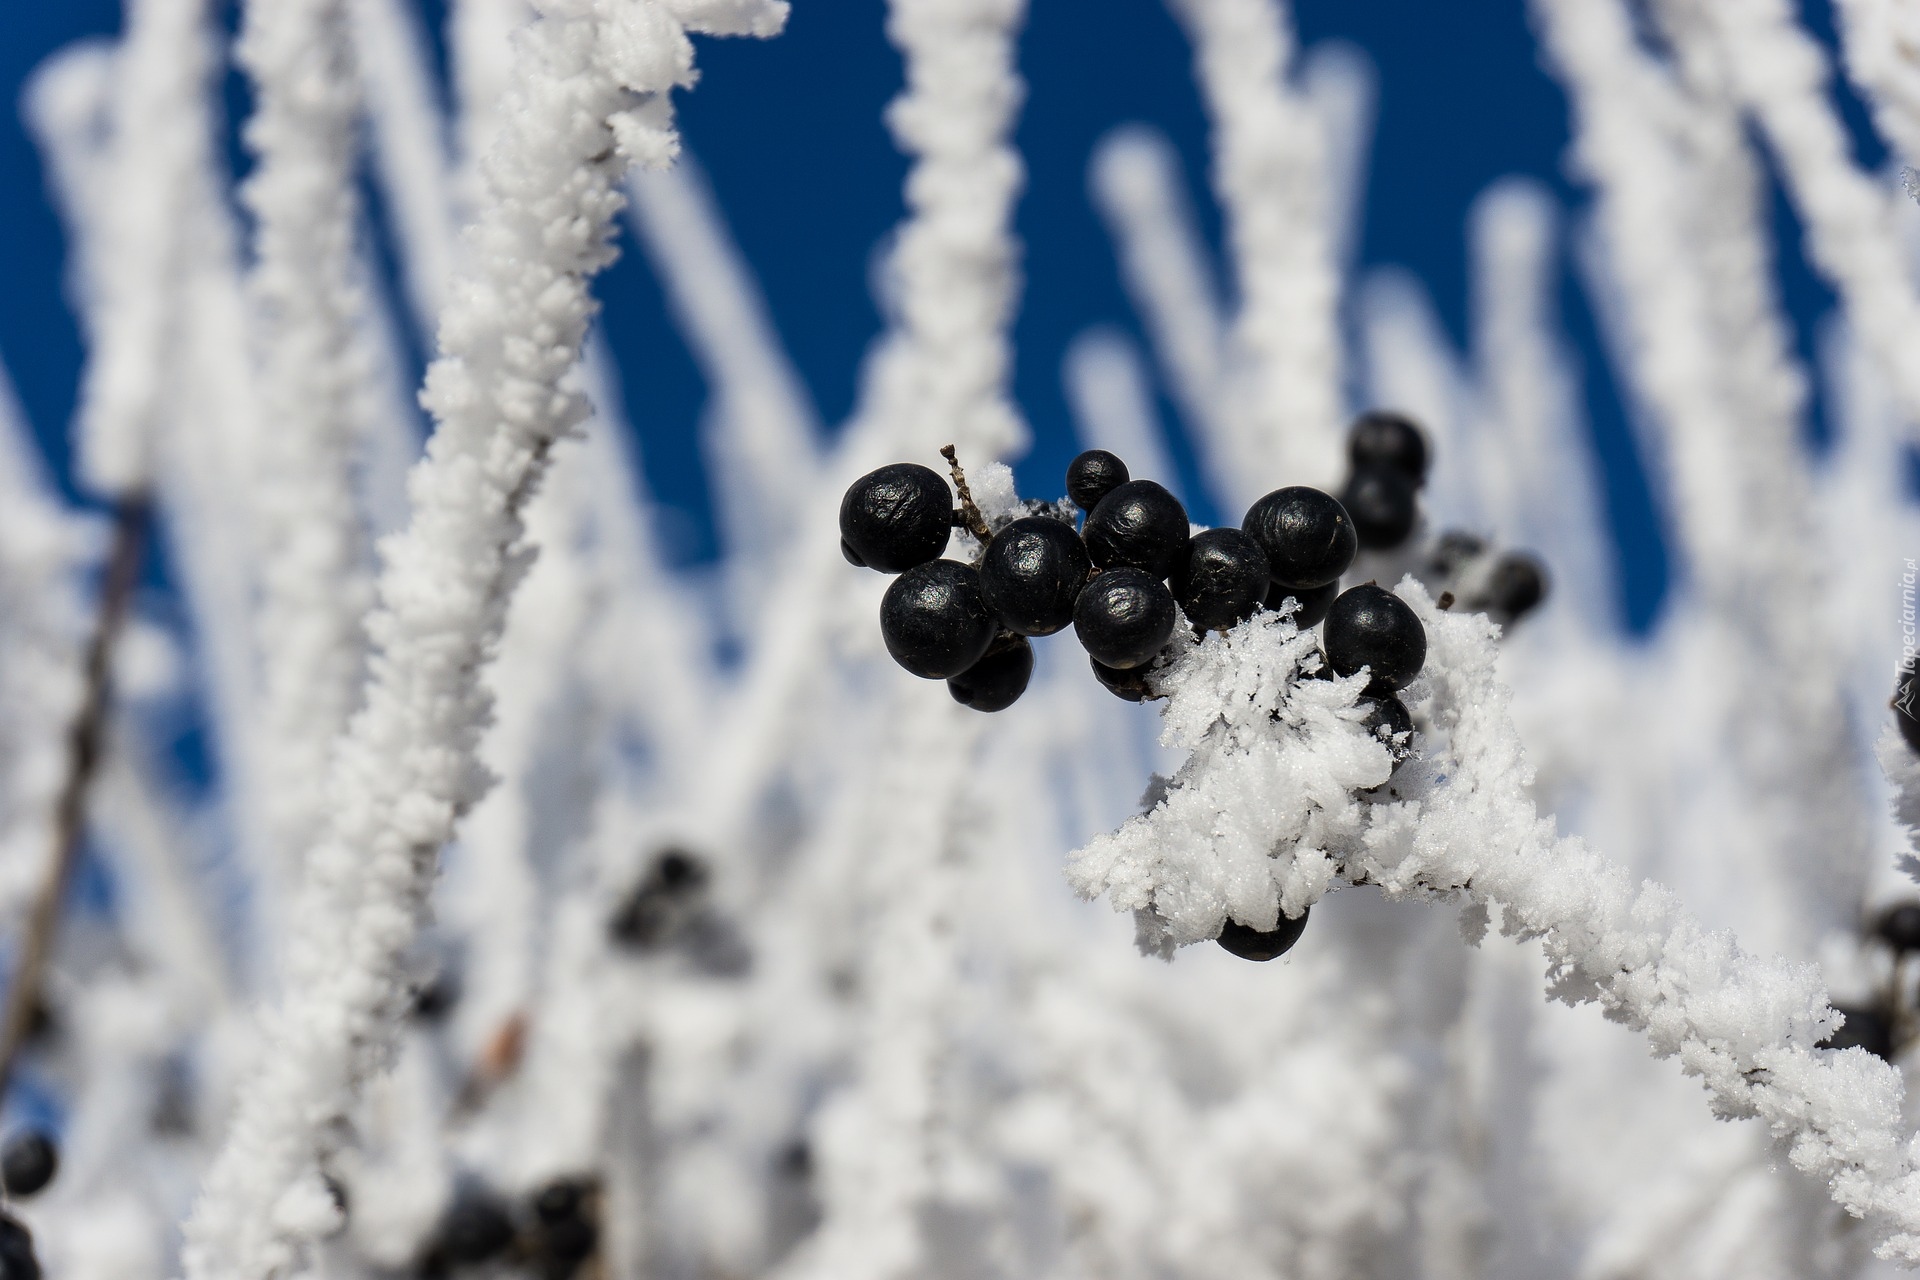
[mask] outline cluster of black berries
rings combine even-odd
[[[0,1185],[9,1199],[31,1197],[46,1187],[58,1171],[58,1151],[50,1136],[36,1129],[14,1134],[0,1145]],[[12,1214],[0,1208],[0,1280],[39,1280],[42,1274],[29,1229]]]
[[[1835,1004],[1835,1009],[1845,1017],[1844,1025],[1821,1043],[1823,1047],[1839,1049],[1859,1047],[1891,1063],[1912,1041],[1920,1016],[1906,961],[1920,952],[1920,903],[1902,903],[1883,910],[1866,928],[1868,940],[1891,951],[1893,957],[1892,980],[1869,1001],[1858,1004]]]
[[[513,1261],[541,1280],[571,1280],[595,1252],[598,1242],[596,1189],[590,1182],[562,1178],[544,1186],[523,1206],[515,1206],[476,1181],[460,1187],[424,1249],[417,1273],[436,1278],[503,1259]]]
[[[742,935],[718,910],[711,899],[708,865],[696,854],[672,844],[653,854],[639,882],[624,896],[607,925],[609,938],[622,949],[642,954],[677,953],[700,972],[713,977],[741,977],[751,968],[752,956]]]
[[[1452,595],[1467,610],[1484,613],[1507,627],[1539,606],[1547,597],[1549,582],[1544,566],[1532,554],[1516,551],[1498,552],[1477,535],[1455,530],[1440,535],[1427,556],[1422,577],[1434,590]]]
[[[946,482],[929,467],[898,462],[863,476],[848,489],[839,512],[843,552],[850,563],[900,575],[883,597],[880,629],[889,652],[903,668],[922,678],[945,679],[955,700],[980,711],[1001,711],[1024,693],[1033,667],[1030,639],[1072,626],[1103,686],[1134,702],[1149,695],[1145,670],[1166,647],[1181,614],[1197,630],[1226,630],[1258,611],[1292,603],[1302,629],[1324,622],[1325,667],[1342,676],[1369,669],[1368,693],[1384,722],[1410,728],[1411,719],[1394,694],[1418,674],[1425,658],[1425,632],[1409,607],[1373,583],[1340,593],[1339,582],[1364,540],[1343,502],[1319,490],[1295,486],[1271,492],[1250,507],[1241,526],[1193,533],[1182,504],[1159,483],[1131,479],[1124,461],[1094,449],[1075,457],[1065,476],[1070,504],[1029,504],[1028,514],[989,531],[955,468],[962,506],[955,512]],[[1426,445],[1414,425],[1391,415],[1370,415],[1357,422],[1349,439],[1355,475],[1349,490],[1370,503],[1370,537],[1383,537],[1401,518],[1385,509],[1389,499],[1411,498],[1425,472]],[[975,564],[939,558],[954,525],[969,528],[984,547]],[[1402,539],[1418,512],[1409,505]],[[1076,508],[1086,519],[1077,532],[1072,521]]]

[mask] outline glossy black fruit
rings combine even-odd
[[[701,892],[708,878],[704,862],[697,856],[681,848],[670,847],[657,854],[643,879],[627,896],[607,926],[612,940],[622,946],[643,951],[657,950],[677,940],[701,910]]]
[[[58,1170],[58,1151],[50,1137],[42,1132],[30,1130],[11,1136],[0,1149],[0,1185],[10,1197],[29,1197],[40,1191],[52,1181]]]
[[[1450,530],[1437,537],[1429,556],[1430,570],[1436,575],[1444,578],[1456,573],[1486,550],[1486,542],[1477,535],[1461,530]]]
[[[1423,433],[1412,421],[1402,415],[1385,411],[1374,411],[1360,416],[1350,429],[1348,447],[1349,459],[1356,470],[1373,467],[1388,467],[1400,473],[1416,486],[1424,483],[1429,461],[1429,452]]]
[[[1026,690],[1032,673],[1034,661],[1031,643],[1023,636],[1012,636],[996,641],[985,657],[964,672],[947,680],[948,687],[954,700],[976,711],[996,712],[1011,706]]]
[[[1073,605],[1093,569],[1086,545],[1071,526],[1050,518],[1029,516],[1014,521],[994,536],[978,567],[985,598],[1003,627],[1023,636],[1044,636],[1059,631],[1072,621]]]
[[[844,495],[839,516],[843,553],[851,562],[895,574],[937,558],[946,546],[952,526],[952,497],[945,479],[928,467],[912,463],[897,463],[879,468],[855,481]]]
[[[1905,903],[1894,906],[1882,914],[1875,926],[1875,933],[1897,952],[1920,952],[1920,903]]]
[[[1339,499],[1353,522],[1360,547],[1371,550],[1388,550],[1402,545],[1411,534],[1418,520],[1418,502],[1415,484],[1401,472],[1379,465],[1356,470]]]
[[[1885,1014],[1872,1008],[1837,1005],[1833,1008],[1845,1018],[1844,1025],[1825,1040],[1818,1047],[1837,1049],[1860,1047],[1890,1063],[1894,1057],[1893,1026]]]
[[[534,1211],[540,1221],[549,1225],[573,1219],[579,1216],[584,1202],[584,1190],[580,1183],[569,1179],[561,1179],[547,1184],[537,1194],[534,1201]]]
[[[1107,666],[1095,659],[1090,658],[1090,664],[1097,679],[1108,691],[1125,700],[1137,703],[1143,701],[1151,692],[1147,683],[1147,670],[1146,666],[1130,669],[1121,669]]]
[[[1283,914],[1278,919],[1275,930],[1259,931],[1229,919],[1216,939],[1220,946],[1240,958],[1255,961],[1269,961],[1289,951],[1302,936],[1310,912],[1304,909],[1298,918],[1290,919]]]
[[[1123,461],[1110,452],[1095,449],[1083,452],[1069,464],[1066,474],[1067,495],[1081,510],[1089,512],[1114,489],[1130,480],[1129,470]]]
[[[840,541],[840,548],[844,558],[847,562],[855,567],[867,567],[866,563],[853,548],[844,536]]]
[[[1911,671],[1902,671],[1897,680],[1895,693],[1891,703],[1896,725],[1909,748],[1920,754],[1920,689],[1912,688],[1915,673]]]
[[[1363,699],[1361,704],[1367,708],[1367,714],[1362,722],[1373,734],[1384,742],[1396,764],[1411,754],[1413,747],[1411,736],[1414,728],[1411,713],[1397,696],[1387,695]]]
[[[1075,607],[1074,626],[1076,635],[1091,657],[1105,666],[1122,669],[1136,668],[1149,663],[1170,640],[1178,615],[1170,589],[1146,570],[1120,566],[1097,574],[1083,591]]]
[[[30,1231],[12,1215],[0,1211],[0,1280],[41,1280],[42,1272],[36,1256]]]
[[[443,1214],[435,1239],[435,1252],[448,1263],[455,1265],[469,1265],[483,1262],[500,1254],[513,1242],[515,1232],[506,1206],[490,1192],[476,1186],[469,1186],[459,1192]]]
[[[1185,510],[1176,498],[1158,483],[1142,480],[1123,483],[1104,496],[1088,516],[1084,528],[1085,542],[1095,567],[1129,566],[1145,570],[1154,578],[1165,579],[1177,571],[1185,559],[1190,527]]]
[[[1238,529],[1218,527],[1190,538],[1186,560],[1172,580],[1175,598],[1191,623],[1203,629],[1226,630],[1253,614],[1263,603],[1271,580],[1267,557],[1255,540]]]
[[[983,657],[998,629],[986,600],[978,571],[968,565],[942,558],[908,569],[887,588],[881,607],[881,631],[887,649],[898,664],[918,677],[941,680],[961,673]]]
[[[1542,603],[1548,592],[1548,579],[1545,569],[1536,558],[1523,553],[1507,553],[1496,563],[1485,590],[1489,610],[1504,620],[1510,622],[1518,619]]]
[[[1277,582],[1270,582],[1265,598],[1265,607],[1278,612],[1284,602],[1290,599],[1299,602],[1293,617],[1296,627],[1302,630],[1318,625],[1326,616],[1334,601],[1339,596],[1339,581],[1336,579],[1319,587],[1303,588]]]
[[[1323,633],[1323,645],[1328,660],[1338,675],[1350,676],[1364,667],[1369,670],[1369,692],[1390,693],[1403,687],[1418,675],[1424,664],[1427,645],[1424,629],[1412,609],[1396,596],[1372,583],[1346,590],[1330,608]]]
[[[1352,519],[1336,499],[1322,491],[1298,485],[1269,493],[1255,502],[1247,513],[1241,528],[1256,540],[1267,555],[1273,579],[1305,588],[1319,587],[1337,579],[1351,564],[1359,546]]]

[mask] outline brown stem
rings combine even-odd
[[[966,526],[983,545],[990,540],[991,533],[971,494],[963,469],[957,459],[957,452],[954,445],[950,444],[939,450],[948,463],[961,502],[961,509]]]
[[[143,494],[120,499],[113,509],[113,538],[93,629],[84,658],[84,694],[68,732],[68,767],[55,805],[52,854],[32,905],[0,1022],[0,1099],[4,1098],[17,1058],[36,1021],[41,985],[60,919],[62,905],[81,846],[88,790],[99,766],[110,694],[110,669],[113,644],[122,626],[142,563],[149,509]]]

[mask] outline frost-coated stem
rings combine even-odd
[[[142,487],[148,474],[150,445],[173,347],[173,291],[188,228],[193,179],[211,142],[201,97],[214,56],[204,0],[131,0],[112,87],[113,164],[115,189],[140,197],[112,200],[103,207],[93,286],[103,295],[94,311],[93,351],[82,383],[78,467],[88,484],[103,494]]]
[[[1013,206],[1024,180],[1020,156],[1011,144],[1012,124],[1025,94],[1014,59],[1014,38],[1025,12],[1025,0],[892,0],[887,33],[905,57],[907,89],[888,107],[887,120],[900,147],[916,158],[904,192],[909,213],[892,260],[899,279],[903,327],[908,341],[908,406],[913,407],[915,436],[931,443],[955,443],[968,461],[1001,458],[1023,443],[1026,432],[1005,392],[1012,358],[1009,330],[1018,288],[1018,247],[1011,231]]]
[[[1666,888],[1633,877],[1539,814],[1528,794],[1532,773],[1508,711],[1509,692],[1497,679],[1497,630],[1481,615],[1441,612],[1410,579],[1398,591],[1417,612],[1429,638],[1426,714],[1435,731],[1424,759],[1401,768],[1393,798],[1354,808],[1349,789],[1372,769],[1371,746],[1346,717],[1344,681],[1287,681],[1299,642],[1285,625],[1256,619],[1188,650],[1161,675],[1171,736],[1195,748],[1164,804],[1075,854],[1072,876],[1083,893],[1109,892],[1118,910],[1150,905],[1165,922],[1165,944],[1199,941],[1225,913],[1259,926],[1278,905],[1293,911],[1318,899],[1337,875],[1370,883],[1395,898],[1467,898],[1497,908],[1503,934],[1543,941],[1555,998],[1597,1002],[1706,1084],[1716,1116],[1763,1118],[1795,1167],[1825,1182],[1835,1203],[1868,1221],[1883,1257],[1920,1262],[1920,1146],[1901,1132],[1901,1080],[1894,1068],[1861,1050],[1821,1051],[1813,1047],[1834,1025],[1816,966],[1752,956],[1727,932],[1709,933]],[[1219,707],[1244,703],[1256,709],[1213,731]],[[1246,852],[1276,849],[1271,866],[1252,867]],[[1324,788],[1299,798],[1285,790],[1322,779]]]
[[[1239,295],[1233,336],[1236,361],[1228,396],[1228,469],[1215,479],[1221,499],[1236,510],[1275,483],[1330,484],[1337,477],[1343,400],[1338,317],[1339,281],[1333,241],[1325,211],[1327,162],[1323,127],[1313,108],[1288,80],[1295,52],[1290,13],[1283,0],[1170,0],[1188,27],[1196,52],[1196,72],[1212,126],[1215,186],[1226,220]]]
[[[375,166],[398,233],[408,301],[423,333],[430,334],[452,276],[456,245],[447,129],[434,100],[434,90],[417,16],[402,0],[347,0],[354,60],[359,69]]]
[[[356,185],[358,96],[343,0],[250,0],[236,55],[254,84],[257,106],[244,135],[258,162],[241,195],[256,220],[256,259],[249,282],[259,363],[258,395],[271,429],[261,432],[257,464],[257,526],[264,545],[257,624],[262,671],[262,801],[275,864],[295,883],[299,859],[317,838],[326,806],[326,777],[332,747],[355,707],[362,669],[362,620],[372,595],[362,516],[356,505],[353,466],[361,424],[355,420],[369,364],[356,341],[362,301],[355,286]]]
[[[1163,134],[1142,126],[1125,126],[1101,139],[1089,163],[1089,186],[1117,250],[1122,278],[1145,327],[1155,355],[1183,417],[1207,444],[1210,475],[1228,466],[1228,459],[1210,457],[1221,448],[1225,428],[1220,421],[1226,325],[1209,259],[1181,190],[1178,155]]]
[[[1875,124],[1909,164],[1920,163],[1920,5],[1910,0],[1839,0],[1836,5],[1846,70],[1872,110]]]
[[[186,1272],[194,1280],[264,1280],[299,1267],[309,1242],[338,1221],[315,1158],[391,1043],[402,953],[416,935],[439,850],[488,784],[477,750],[492,707],[480,674],[500,634],[508,600],[532,553],[522,540],[522,515],[556,439],[585,417],[584,398],[561,384],[576,362],[593,308],[587,282],[608,263],[624,165],[670,162],[676,147],[668,92],[693,78],[687,29],[772,35],[785,19],[785,4],[671,8],[648,0],[550,0],[516,46],[514,90],[485,167],[488,187],[465,276],[457,282],[441,327],[441,356],[429,373],[425,398],[438,423],[426,456],[409,480],[414,509],[408,529],[388,541],[370,633],[376,649],[363,707],[338,747],[329,782],[330,824],[311,854],[288,956],[286,992],[267,1018],[265,1044],[187,1229]]]
[[[1910,418],[1920,419],[1920,364],[1912,354],[1920,348],[1920,298],[1907,267],[1895,219],[1897,197],[1855,166],[1847,133],[1827,94],[1830,79],[1826,51],[1803,29],[1784,0],[1663,0],[1678,42],[1709,41],[1718,72],[1769,143],[1794,206],[1806,227],[1809,259],[1838,292],[1856,332],[1881,361]]]
[[[756,281],[752,279],[700,168],[685,156],[672,170],[635,174],[629,179],[630,215],[668,296],[680,329],[699,362],[711,394],[707,440],[709,463],[735,563],[757,563],[770,570],[780,547],[797,533],[818,465],[820,431],[806,389],[781,346]]]

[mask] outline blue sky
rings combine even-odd
[[[683,130],[704,164],[824,419],[837,422],[850,408],[860,356],[880,325],[867,291],[869,253],[900,214],[904,165],[880,121],[881,108],[900,86],[899,58],[883,38],[883,0],[797,0],[788,33],[775,41],[709,41],[702,50],[703,84],[683,100]],[[1030,91],[1019,134],[1029,181],[1019,213],[1027,286],[1017,332],[1016,392],[1035,432],[1032,451],[1018,466],[1025,489],[1052,494],[1075,446],[1058,373],[1066,343],[1089,323],[1138,330],[1120,289],[1110,248],[1085,192],[1085,159],[1105,130],[1130,120],[1152,122],[1176,143],[1209,237],[1219,232],[1206,187],[1205,127],[1190,75],[1188,46],[1160,0],[1032,0],[1021,60]],[[1342,39],[1363,47],[1380,71],[1379,111],[1360,253],[1363,264],[1400,263],[1424,279],[1456,341],[1463,336],[1466,301],[1464,218],[1474,196],[1499,175],[1522,172],[1550,184],[1577,217],[1583,196],[1565,180],[1566,101],[1540,64],[1521,0],[1443,6],[1427,0],[1296,0],[1302,40]],[[63,247],[38,160],[15,111],[0,124],[0,352],[64,482],[66,428],[82,354],[62,292]],[[628,254],[603,281],[607,328],[623,367],[650,483],[669,509],[663,531],[677,559],[695,564],[716,554],[701,463],[691,431],[705,393],[641,254]],[[1563,305],[1579,354],[1624,574],[1621,618],[1640,629],[1655,615],[1668,578],[1656,519],[1584,303],[1568,278]],[[116,31],[119,5],[106,0],[0,6],[0,79],[13,100],[34,64],[66,41]],[[1782,204],[1782,282],[1803,341],[1830,300],[1797,257],[1797,233]],[[1828,27],[1824,0],[1806,14],[1817,31]],[[444,7],[427,0],[421,14],[437,30]],[[236,80],[227,95],[236,115],[246,99]]]

